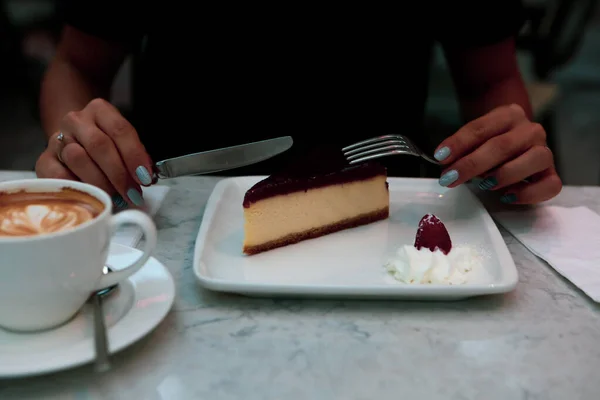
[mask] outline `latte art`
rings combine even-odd
[[[50,205],[46,204],[42,205],[36,205],[16,206],[12,208],[7,208],[0,210],[0,235],[7,236],[26,236],[56,232],[72,228],[94,218],[94,214],[87,208],[79,205],[69,204],[54,204]]]
[[[38,193],[19,192],[15,193],[0,193],[0,237],[12,237],[41,235],[68,230],[93,219],[104,210],[104,205],[97,199],[85,193],[67,189],[58,192]]]

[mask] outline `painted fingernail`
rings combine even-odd
[[[127,203],[123,198],[121,195],[116,194],[111,198],[115,209],[117,210],[121,209],[126,208],[128,204]]]
[[[436,151],[434,154],[434,158],[439,161],[442,161],[446,159],[450,154],[450,150],[448,147],[444,146]]]
[[[457,180],[459,176],[458,171],[454,170],[450,170],[445,173],[441,176],[439,180],[439,184],[442,186],[447,186],[451,184]]]
[[[517,197],[516,195],[511,193],[512,194],[506,194],[501,197],[500,200],[502,203],[509,204],[513,203],[517,201]]]
[[[498,180],[494,177],[488,177],[484,179],[478,185],[480,189],[486,191],[491,189],[497,185],[498,185]]]
[[[136,174],[142,185],[150,185],[152,182],[152,177],[148,171],[144,166],[138,166],[136,169]]]
[[[139,191],[138,190],[134,188],[132,188],[127,191],[127,195],[131,202],[138,207],[142,207],[145,203],[143,198]]]

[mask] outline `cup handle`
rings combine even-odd
[[[142,249],[143,253],[137,260],[126,267],[115,270],[108,274],[102,276],[100,282],[93,291],[101,290],[116,284],[121,281],[127,278],[139,270],[146,262],[149,258],[156,245],[157,239],[157,233],[155,225],[151,218],[146,214],[137,210],[125,210],[111,217],[110,224],[112,234],[121,226],[125,224],[131,224],[139,226],[144,234],[145,243]]]

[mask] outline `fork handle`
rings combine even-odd
[[[431,163],[437,165],[441,165],[439,164],[441,163],[436,160],[423,153],[421,154],[421,158],[422,158]]]

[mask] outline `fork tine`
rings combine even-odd
[[[393,154],[411,154],[418,155],[403,145],[394,144],[389,146],[379,147],[373,149],[360,152],[346,157],[348,161],[351,161],[363,158],[367,156],[378,154],[382,154],[392,152],[396,152]]]
[[[384,135],[368,139],[345,147],[341,150],[350,164],[354,164],[378,158],[394,155],[410,155],[420,157],[434,164],[439,165],[440,163],[425,154],[407,137],[403,135]]]
[[[382,141],[393,139],[397,139],[400,137],[397,135],[384,135],[382,136],[376,137],[359,142],[348,146],[343,148],[342,150],[344,153],[351,150],[361,147],[365,145],[368,145]]]
[[[344,152],[345,156],[348,157],[355,154],[361,153],[367,150],[374,149],[386,146],[393,145],[404,146],[407,150],[411,148],[400,140],[396,139],[387,140],[378,142],[371,144],[366,145]]]
[[[389,156],[398,155],[402,155],[419,156],[415,153],[402,150],[391,150],[386,152],[382,152],[370,155],[361,155],[361,157],[350,161],[349,159],[349,164],[355,164],[375,159]]]
[[[420,155],[422,153],[421,151],[408,137],[402,136],[402,140],[403,139],[405,144],[415,153]]]

